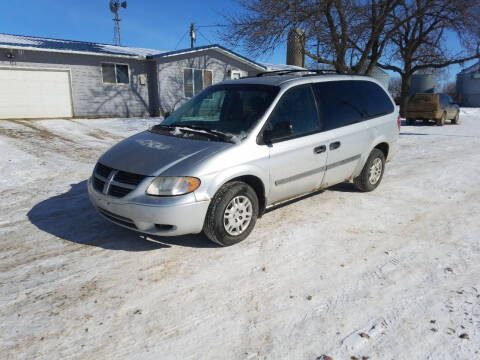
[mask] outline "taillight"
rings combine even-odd
[[[399,132],[401,129],[401,121],[400,114],[397,119],[397,124]]]

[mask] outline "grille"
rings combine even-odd
[[[146,176],[113,169],[98,162],[94,171],[93,186],[96,190],[103,193],[104,186],[113,171],[115,171],[115,175],[108,189],[108,195],[119,198],[124,197],[136,188],[140,182],[146,178]]]
[[[99,212],[104,216],[113,222],[122,225],[132,228],[136,229],[137,227],[136,226],[131,219],[123,217],[119,215],[110,212],[104,209],[100,208],[98,208]]]
[[[104,165],[100,163],[97,163],[95,171],[96,173],[105,178],[109,178],[108,177],[113,169]]]
[[[120,186],[112,185],[111,184],[109,191],[109,195],[116,197],[120,197],[119,198],[124,196],[131,192],[133,190],[126,188]]]
[[[94,177],[93,185],[96,190],[100,192],[103,192],[103,190],[105,182],[101,180],[96,177]]]
[[[138,185],[145,177],[146,176],[120,171],[119,170],[115,177],[115,181],[126,184],[134,185]]]

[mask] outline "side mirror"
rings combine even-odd
[[[269,143],[273,140],[275,140],[285,138],[291,136],[293,133],[292,129],[292,125],[288,122],[280,122],[275,124],[271,130],[264,130],[263,134],[263,138],[264,142],[268,144]]]

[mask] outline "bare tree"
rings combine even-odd
[[[402,0],[401,6],[392,14],[397,20],[400,25],[396,29],[387,47],[382,61],[378,64],[381,68],[397,72],[401,77],[402,81],[401,94],[401,113],[403,116],[409,93],[411,77],[415,72],[430,69],[439,69],[454,64],[462,63],[480,57],[478,48],[480,41],[478,34],[480,23],[480,8],[477,0]],[[455,53],[449,50],[447,36],[457,39],[463,50]]]
[[[223,40],[235,46],[242,45],[251,55],[258,55],[270,52],[285,41],[289,30],[296,27],[304,28],[306,36],[305,55],[319,63],[331,65],[341,72],[350,72],[371,74],[376,63],[381,56],[390,39],[402,23],[390,16],[403,0],[236,0],[243,10],[242,14],[226,14],[227,25],[226,30],[220,34]]]
[[[240,14],[225,14],[227,22],[226,31],[222,33],[223,39],[234,46],[241,45],[252,55],[268,53],[285,42],[288,32],[293,28],[299,27],[304,29],[306,37],[305,54],[311,59],[319,64],[334,66],[340,72],[364,73],[370,75],[377,64],[384,69],[397,72],[402,78],[401,95],[401,112],[403,113],[409,93],[411,76],[417,71],[429,69],[440,69],[452,64],[457,64],[479,57],[480,15],[480,4],[478,0],[236,0],[243,10]],[[448,46],[447,36],[456,38],[462,51],[452,52]]]

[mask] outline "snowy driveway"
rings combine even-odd
[[[158,243],[147,241],[137,234],[106,222],[93,211],[86,193],[86,182],[98,157],[113,143],[154,123],[155,119],[0,121],[0,355],[9,359],[135,359],[322,359],[324,354],[336,359],[364,358],[375,359],[471,359],[480,357],[480,109],[462,109],[460,126],[404,126],[400,138],[400,150],[395,160],[388,164],[382,184],[373,193],[359,193],[345,183],[266,213],[246,241],[230,248],[216,248],[200,236],[163,239],[157,238]]]

